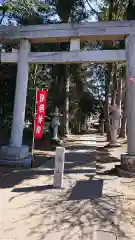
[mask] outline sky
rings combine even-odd
[[[91,3],[90,3],[92,8],[99,12],[100,11],[98,7],[99,5],[99,3],[100,5],[102,0],[92,0]],[[95,17],[96,16],[92,16],[90,20],[91,21],[97,21]],[[89,8],[88,4],[86,4],[86,8],[89,10],[90,10],[90,6]]]
[[[0,0],[0,6],[4,1],[5,0]]]

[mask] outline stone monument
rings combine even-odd
[[[52,142],[56,144],[60,144],[60,137],[59,139],[58,134],[59,130],[58,132],[60,124],[60,119],[61,113],[60,115],[59,110],[57,106],[55,109],[55,112],[51,114],[52,118],[51,126],[52,124],[53,133]]]
[[[56,188],[62,188],[63,186],[63,179],[64,169],[65,153],[65,148],[61,147],[57,147],[56,150],[55,160],[54,175],[54,179],[53,186]]]

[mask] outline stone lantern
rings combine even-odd
[[[57,106],[55,109],[55,112],[51,114],[52,118],[51,124],[53,129],[53,136],[52,140],[56,141],[57,142],[61,141],[60,140],[58,136],[58,129],[60,125],[60,119],[61,113],[60,115],[59,110]]]

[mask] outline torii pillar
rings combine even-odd
[[[25,117],[26,99],[27,95],[28,75],[29,66],[28,61],[28,54],[30,51],[30,44],[29,40],[25,39],[21,39],[20,42],[18,57],[17,73],[16,86],[15,97],[14,106],[13,117],[11,135],[10,145],[8,146],[4,146],[1,148],[2,156],[3,159],[0,160],[0,164],[4,162],[6,165],[6,163],[11,165],[19,163],[23,164],[28,164],[29,160],[29,151],[28,146],[23,146],[22,143],[23,135],[23,131],[25,124]]]
[[[131,35],[129,35],[126,39],[126,48],[127,68],[127,87],[126,92],[127,90],[126,99],[126,105],[127,123],[127,154],[121,156],[121,168],[118,168],[121,175],[130,176],[135,176],[135,34]]]

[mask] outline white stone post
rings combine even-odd
[[[126,48],[127,68],[127,81],[126,104],[127,124],[127,154],[121,156],[121,167],[120,171],[124,170],[124,174],[126,170],[126,176],[132,175],[133,177],[133,172],[135,177],[135,34],[132,35],[129,35],[126,39]]]
[[[21,147],[22,144],[23,132],[25,121],[25,114],[26,100],[27,94],[28,74],[29,67],[28,60],[28,54],[30,50],[30,44],[29,40],[23,39],[21,40],[20,41],[20,45],[18,57],[17,73],[16,86],[15,97],[14,106],[13,117],[11,134],[11,138],[10,145],[16,147]]]
[[[54,188],[62,188],[63,186],[63,181],[64,169],[65,153],[65,148],[61,147],[57,147],[56,150],[55,160],[54,175],[54,180],[53,184]]]

